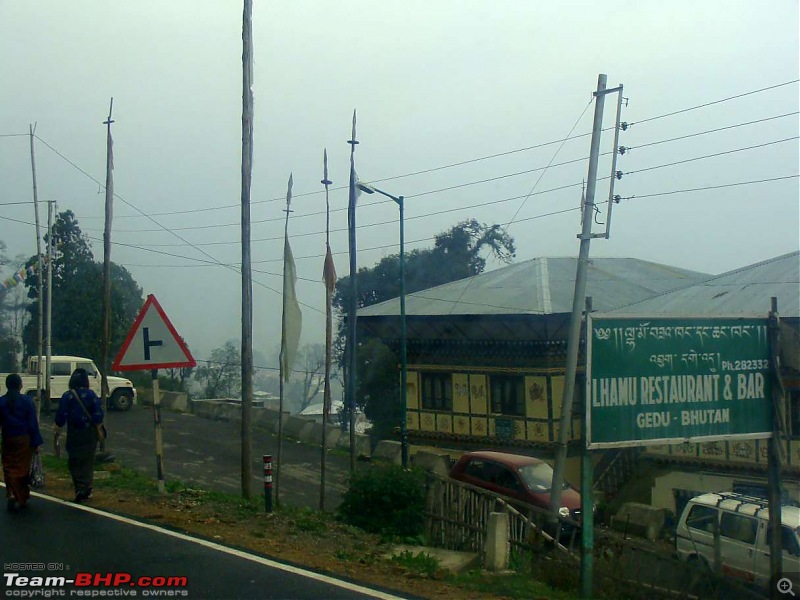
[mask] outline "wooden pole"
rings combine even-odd
[[[325,344],[325,366],[323,400],[323,422],[321,438],[320,494],[319,507],[320,511],[325,511],[326,479],[327,427],[330,419],[331,405],[331,393],[330,380],[332,361],[332,301],[335,273],[330,272],[333,267],[330,249],[330,216],[329,185],[333,184],[329,179],[328,173],[327,152],[325,148],[324,153],[324,174],[321,183],[325,186],[326,206],[326,256],[323,277],[325,281],[326,317]]]
[[[113,101],[113,96],[110,102],[108,118],[104,123],[107,127],[107,158],[105,196],[104,256],[103,269],[103,328],[102,351],[101,397],[104,408],[107,412],[109,405],[109,396],[108,374],[110,363],[109,353],[110,349],[111,328],[110,324],[111,304],[111,274],[110,270],[111,258],[111,233],[113,210],[113,143],[111,132]],[[106,439],[100,441],[100,453],[106,453]]]
[[[44,275],[41,245],[40,224],[38,202],[38,190],[36,172],[34,142],[34,126],[29,124],[31,164],[33,187],[33,197],[35,217],[37,255],[38,259],[38,271],[37,275],[38,285],[38,313],[37,336],[37,396],[38,400],[37,413],[44,407],[45,413],[50,413],[50,397],[42,398],[43,380],[42,356],[43,344],[44,292]]]
[[[358,305],[357,288],[356,226],[356,202],[357,196],[354,157],[355,146],[359,143],[356,139],[356,112],[354,109],[351,138],[348,142],[351,146],[348,215],[348,221],[350,296],[347,317],[346,359],[346,406],[349,417],[350,465],[350,473],[355,473],[356,465],[356,439],[355,435],[356,385],[357,309]]]
[[[48,255],[47,260],[47,307],[45,316],[45,397],[49,406],[51,396],[51,371],[52,343],[52,281],[54,257],[53,221],[54,217],[55,201],[48,201],[48,230],[47,251]]]
[[[275,502],[280,507],[280,476],[282,469],[283,416],[285,388],[285,381],[289,378],[287,352],[287,326],[286,299],[288,294],[286,268],[286,246],[288,242],[288,223],[289,219],[292,184],[292,176],[290,175],[288,186],[286,204],[284,259],[283,272],[283,294],[281,342],[279,373],[279,406],[278,439],[277,467],[275,471]]]
[[[253,103],[252,80],[252,0],[244,0],[242,38],[243,44],[242,64],[243,68],[242,153],[241,180],[241,212],[242,276],[241,281],[242,291],[241,355],[242,387],[241,460],[241,486],[243,498],[251,498],[253,491],[251,458],[252,452],[252,406],[253,384],[252,380],[253,360],[252,337],[252,282],[251,257],[250,200],[253,147]]]

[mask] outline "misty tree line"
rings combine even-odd
[[[52,234],[54,246],[53,267],[52,353],[86,356],[98,360],[102,355],[102,263],[95,260],[89,240],[83,233],[74,214],[69,210],[58,214],[51,232],[45,235],[45,243]],[[406,253],[406,294],[483,273],[490,255],[508,264],[515,255],[515,241],[498,225],[485,225],[472,219],[463,221],[435,236],[433,248],[415,249]],[[379,437],[388,435],[398,426],[401,412],[397,350],[360,331],[358,342],[356,403],[373,425]],[[0,372],[22,370],[22,356],[36,355],[38,342],[39,272],[33,269],[20,285],[0,291]],[[162,389],[188,392],[197,397],[239,397],[241,382],[240,345],[232,339],[213,350],[208,360],[201,360],[195,369],[163,369],[159,377]],[[111,356],[115,356],[143,303],[143,292],[126,268],[111,262]],[[299,412],[320,398],[325,359],[324,344],[312,343],[300,347],[286,395],[289,407]],[[400,256],[395,254],[383,258],[374,266],[360,268],[357,274],[358,307],[365,307],[398,297],[400,293]],[[347,275],[337,280],[333,302],[339,321],[335,344],[335,364],[342,364],[345,338],[344,319],[350,299],[350,279]],[[278,370],[266,367],[267,357],[254,353],[254,389],[278,394]],[[38,264],[37,256],[8,258],[5,245],[0,239],[0,273],[12,272]],[[149,373],[132,374],[136,385],[147,385]],[[269,364],[277,364],[277,354]]]

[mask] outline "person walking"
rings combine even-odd
[[[5,382],[7,393],[0,397],[0,429],[2,433],[2,465],[6,486],[7,508],[10,511],[26,507],[30,496],[29,477],[33,454],[38,452],[43,440],[40,432],[34,403],[31,397],[21,393],[22,379],[17,373],[7,375]]]
[[[72,372],[69,383],[69,390],[62,395],[55,418],[55,436],[57,440],[63,427],[67,426],[66,450],[68,454],[68,466],[75,490],[74,502],[82,502],[91,498],[95,459],[98,441],[97,426],[103,424],[104,414],[101,400],[89,386],[89,379],[87,371],[81,367]]]

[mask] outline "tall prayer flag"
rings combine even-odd
[[[302,324],[302,316],[296,294],[297,273],[288,237],[288,220],[293,181],[291,173],[290,175],[287,193],[287,212],[285,234],[283,283],[283,307],[281,353],[280,357],[284,380],[288,381],[298,349]]]

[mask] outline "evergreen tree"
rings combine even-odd
[[[485,225],[472,219],[463,221],[435,237],[434,248],[409,251],[405,257],[405,281],[407,294],[480,274],[486,267],[486,254],[491,254],[503,262],[509,263],[515,255],[515,241],[498,225]],[[398,427],[402,413],[398,367],[401,357],[380,341],[366,338],[360,331],[356,359],[357,365],[356,402],[372,422],[376,437],[383,437]],[[398,297],[400,293],[400,256],[396,254],[385,257],[373,267],[359,269],[357,276],[358,308],[365,307]],[[350,297],[350,278],[346,276],[337,280],[333,303],[340,315],[346,315]],[[336,347],[341,362],[344,358],[345,329],[343,318],[339,323]]]
[[[95,262],[89,241],[84,235],[73,212],[68,210],[59,214],[54,222],[52,232],[44,235],[47,243],[51,234],[54,248],[52,286],[52,353],[85,356],[98,361],[102,358],[103,316],[103,271],[101,262]],[[111,310],[110,323],[111,333],[110,356],[114,356],[120,347],[144,301],[142,291],[126,268],[111,262]],[[39,272],[27,277],[25,284],[28,288],[28,296],[33,301],[28,307],[31,317],[23,331],[23,339],[26,355],[34,354],[37,348],[36,331],[39,297]],[[27,261],[26,267],[38,263],[35,255]]]

